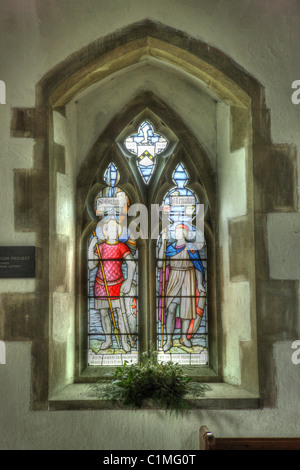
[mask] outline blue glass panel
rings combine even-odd
[[[147,167],[142,165],[138,164],[138,167],[143,178],[146,184],[149,180],[152,174],[154,169],[154,165],[148,166]]]
[[[114,163],[110,163],[110,164],[106,171],[104,175],[104,179],[105,183],[109,186],[114,187],[118,184],[120,176],[119,172],[117,168]]]

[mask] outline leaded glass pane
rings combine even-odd
[[[148,184],[155,168],[156,162],[156,156],[164,151],[168,145],[168,141],[162,135],[155,132],[152,124],[148,121],[143,121],[139,127],[137,133],[128,136],[124,142],[127,150],[137,157],[137,165],[140,173],[145,183]]]
[[[203,232],[192,224],[199,208],[198,198],[186,185],[188,181],[188,175],[181,162],[176,168],[173,174],[173,180],[176,186],[167,193],[163,201],[164,214],[169,218],[170,224],[161,234],[157,244],[157,275],[156,279],[157,291],[157,338],[158,360],[162,362],[171,360],[183,365],[208,364],[207,329],[207,304],[206,300],[207,284],[207,259],[206,246]]]
[[[119,365],[125,362],[138,362],[138,312],[137,259],[136,241],[131,238],[126,225],[126,217],[130,203],[128,196],[117,186],[119,179],[119,173],[115,165],[111,163],[105,173],[104,178],[108,186],[98,193],[94,205],[95,212],[99,220],[95,230],[90,235],[87,248],[88,268],[88,365]]]

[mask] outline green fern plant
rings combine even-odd
[[[197,396],[202,395],[210,388],[207,385],[193,382],[191,378],[186,375],[181,367],[173,362],[161,363],[157,362],[157,355],[155,351],[151,351],[148,357],[143,356],[142,361],[137,364],[129,364],[126,362],[121,366],[117,368],[111,380],[104,383],[100,381],[93,386],[96,394],[99,398],[113,400],[121,400],[124,405],[136,409],[140,408],[150,399],[154,406],[165,409],[168,412],[175,412],[176,415],[190,411],[190,404],[185,395],[197,393]]]

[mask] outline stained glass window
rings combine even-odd
[[[88,273],[88,365],[119,365],[125,362],[138,362],[138,314],[137,257],[136,242],[130,236],[126,222],[126,218],[130,203],[128,196],[118,185],[120,177],[117,167],[111,162],[104,175],[105,188],[98,193],[94,202],[94,208],[98,221],[97,225],[90,235],[87,243]]]
[[[133,134],[126,138],[125,143],[127,150],[137,157],[137,165],[140,173],[145,183],[148,184],[155,168],[156,162],[156,156],[164,151],[168,145],[167,139],[162,135],[155,132],[153,126],[150,122],[147,120],[142,122],[138,129],[137,133]]]
[[[138,289],[138,254],[135,237],[127,226],[127,216],[131,204],[127,193],[119,186],[120,174],[115,164],[111,162],[103,175],[105,187],[99,191],[94,199],[94,212],[98,220],[88,239],[87,250],[88,365],[118,366],[126,362],[139,362]],[[157,332],[157,352],[159,362],[173,361],[183,365],[195,365],[208,364],[208,329],[206,296],[207,292],[207,266],[206,245],[202,229],[195,221],[201,207],[197,194],[188,186],[189,176],[184,165],[180,162],[174,170],[172,176],[174,185],[164,196],[162,202],[163,212],[169,222],[158,238],[156,247],[157,265],[156,273],[149,274],[156,278]],[[146,333],[142,327],[141,334]]]
[[[162,362],[171,360],[183,365],[196,365],[208,363],[207,331],[208,333],[206,296],[207,288],[207,269],[206,246],[203,231],[193,224],[200,207],[197,197],[192,190],[187,187],[188,175],[183,164],[179,163],[173,174],[174,187],[165,195],[163,202],[163,209],[170,223],[163,231],[157,242],[157,340],[158,360]]]

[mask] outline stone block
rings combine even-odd
[[[253,245],[253,234],[250,225],[248,216],[243,216],[238,218],[229,220],[229,248],[230,270],[230,278],[231,282],[249,280],[249,276],[253,265],[252,261]]]
[[[254,172],[254,195],[255,205],[258,212],[275,212],[280,211],[285,212],[296,211],[298,203],[297,188],[297,155],[295,147],[287,144],[268,146],[254,146],[253,166]]]
[[[297,338],[299,334],[298,315],[298,297],[299,281],[273,280],[269,281],[262,281],[257,283],[257,287],[258,333],[258,337],[262,341],[279,341]]]

